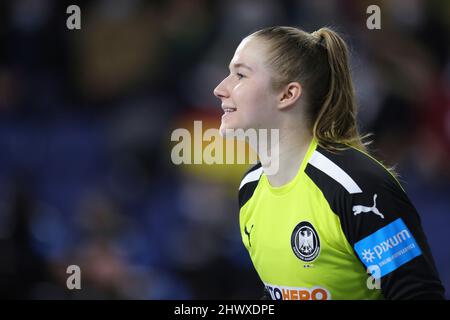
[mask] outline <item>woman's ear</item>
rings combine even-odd
[[[279,96],[278,105],[278,109],[283,110],[281,109],[286,109],[294,105],[299,99],[302,93],[302,86],[297,82],[292,82],[288,84],[284,87],[284,89],[280,92]]]

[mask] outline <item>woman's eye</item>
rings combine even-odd
[[[235,74],[237,75],[238,79],[240,79],[244,78],[244,75],[240,73]]]

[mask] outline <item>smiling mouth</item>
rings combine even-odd
[[[227,108],[223,108],[223,109],[225,113],[226,114],[231,113],[236,111],[238,109],[234,108],[226,107]]]

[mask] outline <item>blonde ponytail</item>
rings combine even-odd
[[[328,149],[336,149],[336,143],[350,145],[362,150],[366,149],[358,130],[357,125],[355,94],[349,67],[348,54],[348,49],[346,44],[338,34],[328,28],[322,28],[312,34],[319,46],[323,46],[326,51],[329,68],[329,80],[328,90],[313,125],[313,134],[322,145]]]

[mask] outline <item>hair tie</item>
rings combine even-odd
[[[324,44],[324,37],[323,33],[320,33],[320,36],[318,31],[315,31],[310,34],[315,38],[315,39],[317,43],[318,44],[324,47],[325,47]]]

